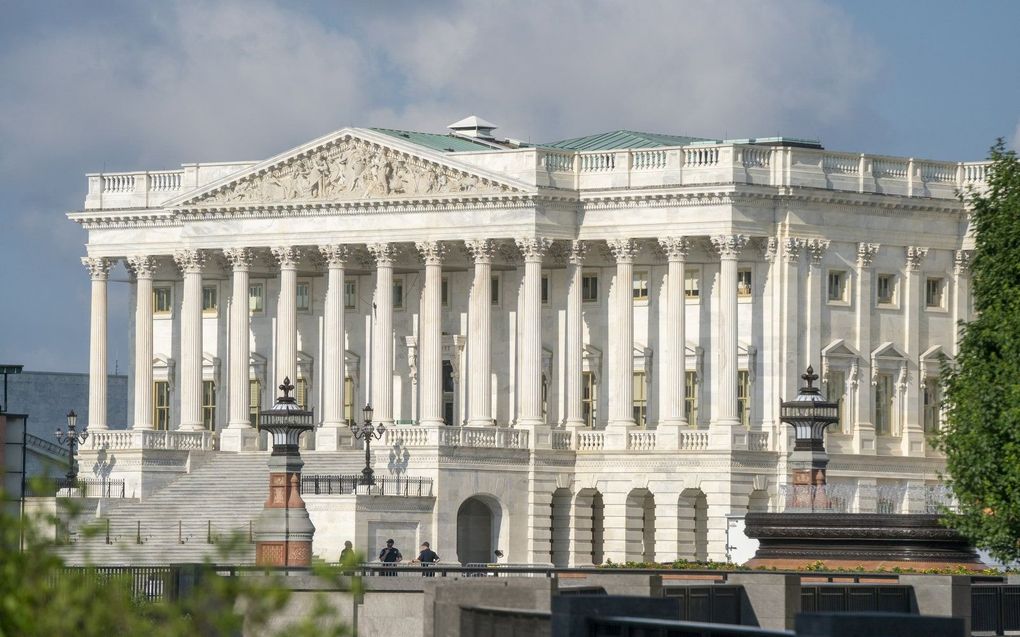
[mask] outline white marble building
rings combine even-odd
[[[84,209],[68,216],[89,231],[86,265],[92,278],[89,446],[121,455],[120,471],[144,497],[201,454],[258,452],[255,411],[270,404],[283,377],[296,379],[300,398],[321,424],[306,454],[358,455],[345,425],[368,401],[388,431],[377,452],[377,470],[434,477],[437,497],[420,523],[437,538],[487,535],[463,561],[481,561],[496,546],[513,562],[572,564],[622,560],[725,559],[729,521],[768,504],[787,477],[788,428],[778,423],[778,397],[795,395],[804,367],[820,369],[828,395],[842,403],[842,428],[829,434],[830,482],[918,485],[936,481],[943,462],[925,438],[939,424],[937,366],[957,348],[955,324],[970,314],[967,217],[956,191],[983,183],[984,163],[951,163],[825,151],[818,143],[786,139],[719,141],[621,131],[535,146],[495,138],[492,124],[468,117],[444,135],[349,127],[259,162],[184,164],[180,170],[91,174]],[[133,272],[132,387],[129,423],[106,422],[106,274],[119,259]],[[876,507],[875,497],[860,496],[860,510]],[[909,499],[894,505],[910,511],[924,505]]]

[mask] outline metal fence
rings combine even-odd
[[[180,590],[181,566],[109,566],[107,567],[66,567],[56,576],[74,574],[87,579],[99,586],[107,585],[114,577],[126,581],[135,599],[144,602],[171,601],[178,599]]]
[[[801,586],[801,612],[882,612],[911,613],[911,589],[910,585],[826,584]]]
[[[1020,585],[996,584],[975,584],[971,590],[971,597],[972,635],[997,635],[1014,634],[1020,630]]]
[[[346,495],[356,493],[363,477],[359,474],[304,474],[301,478],[301,494],[306,495]],[[400,496],[407,497],[431,497],[433,493],[433,478],[423,477],[391,476],[393,477],[377,477],[373,486],[366,491],[374,495]]]
[[[126,490],[124,479],[77,479],[71,482],[65,479],[57,482],[57,495],[64,497],[91,498],[124,498]]]
[[[680,599],[680,613],[678,619],[688,621],[733,624],[741,624],[741,598],[743,589],[742,585],[732,585],[721,584],[708,586],[669,586],[663,588],[663,597]]]

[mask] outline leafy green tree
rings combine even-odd
[[[132,575],[109,575],[97,569],[66,568],[55,544],[44,531],[58,521],[54,519],[30,519],[24,522],[0,509],[0,637],[49,637],[62,634],[78,637],[108,637],[112,635],[143,635],[153,637],[275,635],[301,637],[325,637],[351,634],[323,595],[314,600],[308,613],[281,622],[280,615],[292,595],[281,579],[272,575],[220,576],[208,565],[197,570],[195,585],[175,599],[150,601],[140,596]],[[333,580],[337,588],[358,593],[359,582],[342,574],[355,564],[346,564],[337,568],[317,567],[314,574]],[[226,561],[246,537],[225,542],[221,550]],[[156,582],[152,586],[168,586],[168,582]]]
[[[972,211],[971,220],[976,249],[971,264],[975,317],[963,327],[956,364],[944,366],[941,376],[945,390],[946,424],[937,442],[946,455],[948,472],[960,509],[946,520],[980,547],[988,549],[994,557],[1009,562],[1020,559],[1020,163],[1015,152],[1006,150],[1001,138],[991,151],[985,191],[971,191],[964,196]]]

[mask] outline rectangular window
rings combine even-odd
[[[249,286],[249,308],[251,313],[260,313],[264,312],[265,287],[264,283],[258,282],[260,283],[251,283]]]
[[[594,373],[590,372],[582,372],[582,413],[585,424],[590,428],[594,428],[596,422],[596,413],[597,403],[596,386]]]
[[[202,312],[208,314],[216,314],[218,307],[218,287],[215,285],[204,285],[202,288]]]
[[[599,301],[598,292],[598,275],[595,273],[582,273],[582,302],[594,303]]]
[[[306,312],[310,311],[311,307],[311,283],[306,281],[304,282],[298,282],[296,285],[296,307],[297,311]]]
[[[344,306],[345,310],[355,310],[357,306],[357,281],[345,279],[344,288]]]
[[[846,272],[842,271],[830,271],[828,274],[828,300],[834,302],[846,302]]]
[[[249,413],[251,425],[256,429],[260,429],[260,414],[262,402],[261,395],[261,385],[258,379],[252,379],[249,383],[250,392]]]
[[[216,399],[216,389],[214,381],[203,381],[203,396],[202,411],[203,423],[206,429],[211,431],[215,429]]]
[[[845,372],[841,370],[830,370],[826,384],[826,401],[838,403],[838,413],[839,417],[838,428],[838,433],[850,433],[847,420],[845,397],[846,399],[846,379]]]
[[[749,371],[737,371],[737,406],[738,416],[742,424],[746,427],[750,426],[751,408],[750,383]]]
[[[308,384],[306,378],[298,378],[295,385],[295,398],[300,409],[304,410],[308,410]]]
[[[685,416],[689,425],[693,427],[697,425],[698,409],[698,398],[697,373],[693,371],[687,371],[685,374]]]
[[[649,276],[647,271],[634,271],[633,276],[633,301],[647,301],[649,297]]]
[[[737,293],[738,297],[750,297],[752,294],[752,271],[749,269],[738,270],[737,287]]]
[[[647,409],[647,401],[645,377],[645,372],[633,372],[633,416],[634,420],[638,426],[644,426],[646,423]]]
[[[449,307],[450,303],[449,288],[449,282],[448,277],[443,277],[441,284],[441,305],[444,307]]]
[[[153,287],[153,312],[156,314],[169,314],[171,311],[172,298],[171,287],[167,286]]]
[[[549,300],[550,290],[550,281],[548,275],[543,275],[541,279],[541,302],[544,304],[548,304]]]
[[[875,410],[874,419],[876,434],[889,436],[893,434],[892,427],[893,403],[893,377],[889,374],[878,374],[875,387]]]
[[[941,409],[942,397],[938,377],[929,377],[925,378],[923,389],[923,423],[925,434],[932,434],[937,433],[940,427]]]
[[[156,430],[168,430],[170,423],[170,387],[168,381],[155,381],[153,384],[153,424]]]
[[[877,304],[890,305],[895,303],[895,296],[896,276],[891,274],[882,274],[877,276],[876,283]]]
[[[392,291],[393,303],[393,309],[403,309],[404,305],[404,288],[403,279],[399,278],[395,278],[393,281]]]
[[[345,420],[349,423],[353,421],[354,417],[354,385],[352,377],[346,376],[344,380],[344,398],[343,413]]]
[[[944,286],[944,278],[927,278],[926,283],[926,307],[931,308],[943,308]]]
[[[500,276],[491,276],[490,289],[491,305],[496,306],[500,304]]]
[[[685,297],[689,299],[698,299],[700,294],[700,271],[697,269],[686,269],[684,278],[685,292]]]

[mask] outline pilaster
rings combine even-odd
[[[906,284],[904,310],[905,353],[908,359],[907,368],[907,377],[901,391],[905,392],[904,424],[901,430],[901,451],[904,456],[921,457],[925,456],[925,440],[923,425],[920,421],[920,386],[922,379],[918,369],[920,353],[920,314],[924,300],[922,290],[925,282],[920,269],[928,252],[928,247],[907,246],[905,250],[905,262]]]
[[[856,264],[857,284],[855,303],[855,329],[857,336],[856,347],[861,356],[858,375],[863,381],[857,380],[857,390],[855,394],[857,421],[853,429],[854,451],[859,454],[872,455],[876,454],[875,427],[873,421],[873,395],[872,386],[868,379],[872,377],[871,362],[871,328],[873,305],[872,278],[872,263],[880,248],[879,244],[871,243],[858,243]]]

